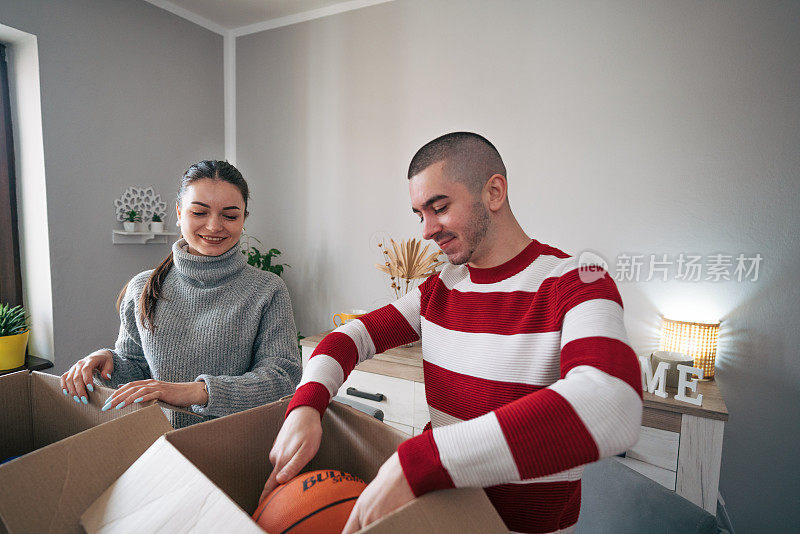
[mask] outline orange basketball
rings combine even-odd
[[[259,504],[253,516],[258,525],[270,534],[340,534],[346,523],[358,497],[366,487],[366,483],[353,475],[341,471],[331,470],[319,470],[301,474],[275,489]]]

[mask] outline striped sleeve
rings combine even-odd
[[[621,300],[613,281],[607,275],[587,283],[579,279],[576,269],[557,278],[553,297],[561,320],[560,377],[551,385],[528,394],[483,415],[461,422],[436,428],[401,444],[399,451],[400,461],[409,484],[417,497],[429,491],[454,487],[486,487],[555,475],[587,463],[627,450],[638,438],[642,410],[640,373],[637,359],[626,341]]]
[[[302,378],[288,407],[286,414],[298,406],[311,406],[323,414],[331,399],[337,392],[357,364],[391,348],[418,340],[420,336],[420,310],[421,292],[418,288],[398,300],[341,326],[326,336],[317,346],[305,367]]]

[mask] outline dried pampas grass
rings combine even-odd
[[[377,268],[388,274],[392,283],[391,287],[397,298],[404,296],[418,285],[420,281],[437,272],[437,268],[445,263],[439,259],[440,251],[428,253],[430,245],[426,244],[423,249],[421,240],[414,238],[402,241],[398,244],[390,238],[391,249],[382,243],[378,244],[384,255],[385,261],[383,265],[375,264]]]

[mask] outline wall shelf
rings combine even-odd
[[[170,243],[172,238],[177,237],[178,233],[160,232],[135,231],[131,232],[114,229],[112,232],[112,240],[113,244],[163,244]]]

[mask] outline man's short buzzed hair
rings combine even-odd
[[[494,145],[482,136],[471,132],[453,132],[441,136],[429,142],[419,149],[412,159],[408,172],[409,180],[435,163],[445,161],[445,172],[448,178],[464,183],[474,193],[479,192],[490,176],[497,174],[506,176],[506,169],[501,157]]]

